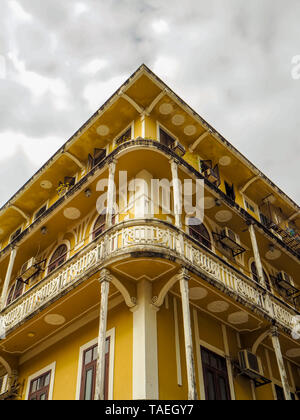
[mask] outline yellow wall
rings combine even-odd
[[[20,378],[20,383],[24,383],[22,399],[25,399],[25,395],[27,383],[27,378],[56,361],[56,367],[53,398],[55,400],[74,400],[76,393],[79,353],[80,347],[97,337],[99,328],[98,319],[86,325],[20,366],[19,370]],[[115,328],[115,353],[114,376],[114,399],[132,399],[132,314],[123,303],[109,312],[107,329]]]

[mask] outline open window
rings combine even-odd
[[[233,201],[235,201],[236,198],[234,186],[233,184],[231,185],[225,181],[224,183],[225,187],[226,194],[228,197],[229,198]]]

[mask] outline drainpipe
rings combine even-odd
[[[97,368],[96,383],[95,396],[95,400],[105,400],[105,360],[106,338],[107,321],[108,305],[108,299],[110,283],[112,279],[110,272],[106,269],[102,269],[100,272],[100,276],[99,280],[101,285],[101,293],[100,316],[100,320],[98,340],[98,351]]]
[[[5,279],[2,291],[1,300],[1,310],[3,310],[6,305],[6,301],[8,289],[10,282],[13,268],[15,259],[17,254],[17,248],[15,247],[11,249],[9,264],[7,270]]]

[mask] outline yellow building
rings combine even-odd
[[[256,400],[297,399],[300,388],[299,301],[300,292],[299,261],[300,254],[299,207],[143,64],[122,86],[0,210],[0,288],[1,296],[0,333],[0,399],[117,399],[211,399]],[[203,208],[204,218],[195,217]]]

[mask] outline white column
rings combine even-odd
[[[190,277],[186,269],[181,269],[179,275],[180,289],[181,293],[182,305],[183,316],[184,332],[185,345],[186,361],[187,370],[188,390],[188,400],[198,400],[196,385],[195,370],[195,366],[193,350],[192,331],[191,326],[191,322],[189,302],[189,285],[188,285]]]
[[[112,160],[109,164],[109,173],[108,182],[107,201],[107,205],[106,222],[106,226],[108,227],[112,226],[112,218],[114,210],[114,202],[115,188],[114,177],[115,179],[116,160]]]
[[[109,288],[111,280],[111,276],[109,270],[103,268],[100,272],[100,276],[99,280],[101,285],[101,294],[100,315],[99,319],[100,319],[99,331],[98,340],[98,351],[97,368],[96,383],[95,396],[95,400],[104,400],[105,394],[105,389],[104,385],[105,377],[105,360],[106,338],[107,320],[108,302]]]
[[[6,305],[6,301],[8,289],[10,282],[13,268],[15,259],[17,254],[17,249],[16,247],[11,249],[9,264],[8,266],[4,283],[2,290],[1,299],[1,310],[4,309],[5,305]]]
[[[183,227],[182,226],[181,220],[182,210],[182,203],[180,187],[180,182],[178,176],[178,163],[173,159],[171,159],[170,162],[172,175],[173,193],[174,208],[175,218],[175,226],[179,228]]]
[[[251,240],[254,256],[256,266],[259,279],[262,285],[266,286],[264,276],[263,269],[260,256],[259,250],[256,237],[254,225],[252,223],[249,227],[249,229]]]
[[[288,381],[287,374],[284,363],[280,344],[278,328],[277,327],[273,327],[271,331],[271,334],[273,346],[276,356],[279,371],[284,392],[285,398],[287,400],[291,400],[291,396],[290,387]]]
[[[149,281],[143,280],[137,284],[137,306],[131,310],[133,313],[133,400],[137,400],[150,399],[155,400],[159,398],[158,383],[158,366],[157,343],[157,313],[158,309],[152,303],[152,285]]]

